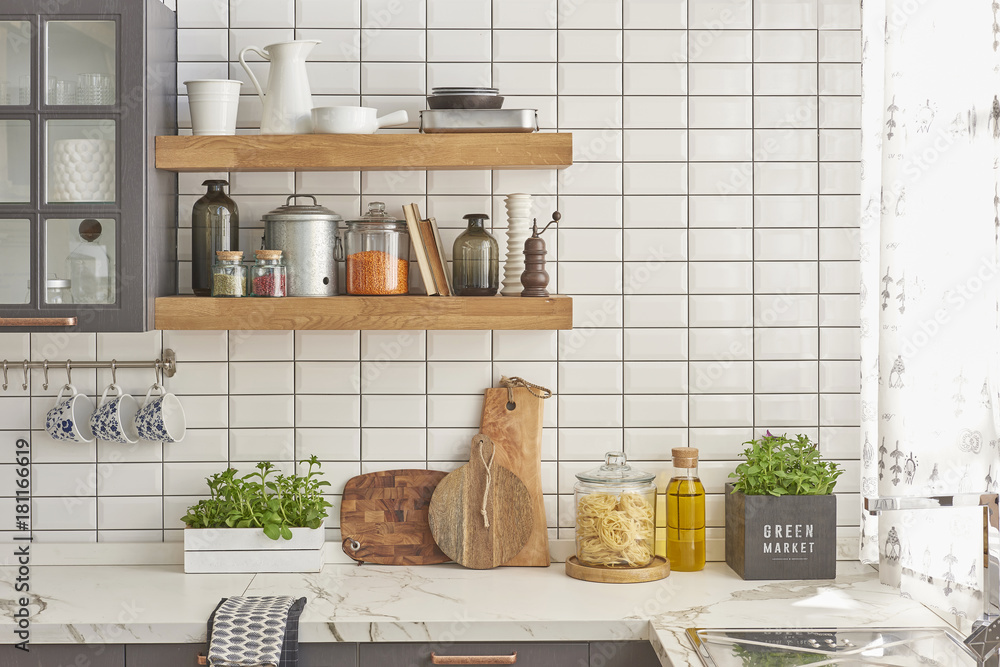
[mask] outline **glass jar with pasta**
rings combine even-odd
[[[656,487],[654,481],[654,474],[636,470],[629,466],[624,452],[608,452],[604,464],[596,469],[575,475],[579,480],[575,486],[576,512],[576,557],[582,565],[621,568],[635,568],[647,566],[654,556],[654,515]]]

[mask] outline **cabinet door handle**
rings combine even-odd
[[[508,665],[517,663],[517,653],[516,651],[509,655],[497,656],[439,656],[432,652],[431,655],[431,663],[435,665]]]
[[[0,327],[46,326],[76,326],[78,321],[78,317],[40,317],[34,318],[30,317],[16,318],[0,318]]]

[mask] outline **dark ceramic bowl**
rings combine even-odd
[[[501,109],[505,97],[500,96],[476,95],[448,95],[446,96],[427,96],[427,102],[429,109]]]

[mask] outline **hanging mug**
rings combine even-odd
[[[89,421],[94,409],[93,403],[85,394],[79,393],[73,384],[66,384],[60,390],[57,396],[55,406],[47,412],[46,418],[45,429],[53,440],[83,443],[94,442],[94,436]],[[63,399],[63,393],[69,390],[69,398]]]
[[[135,423],[135,419],[138,409],[137,401],[130,395],[125,393],[113,382],[102,393],[100,404],[90,419],[90,426],[96,436],[102,440],[124,444],[135,444],[139,438]],[[117,394],[109,398],[109,391]]]
[[[178,442],[184,438],[186,431],[186,418],[183,408],[175,395],[171,393],[167,393],[164,387],[157,383],[149,387],[142,407],[135,416],[135,426],[140,437],[144,440],[155,442]],[[158,396],[152,397],[153,391],[158,391]]]

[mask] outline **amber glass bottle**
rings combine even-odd
[[[681,447],[672,449],[674,475],[669,482],[667,492],[667,554],[672,570],[684,572],[703,570],[706,561],[705,550],[705,492],[704,487],[698,476],[698,449],[689,447]]]

